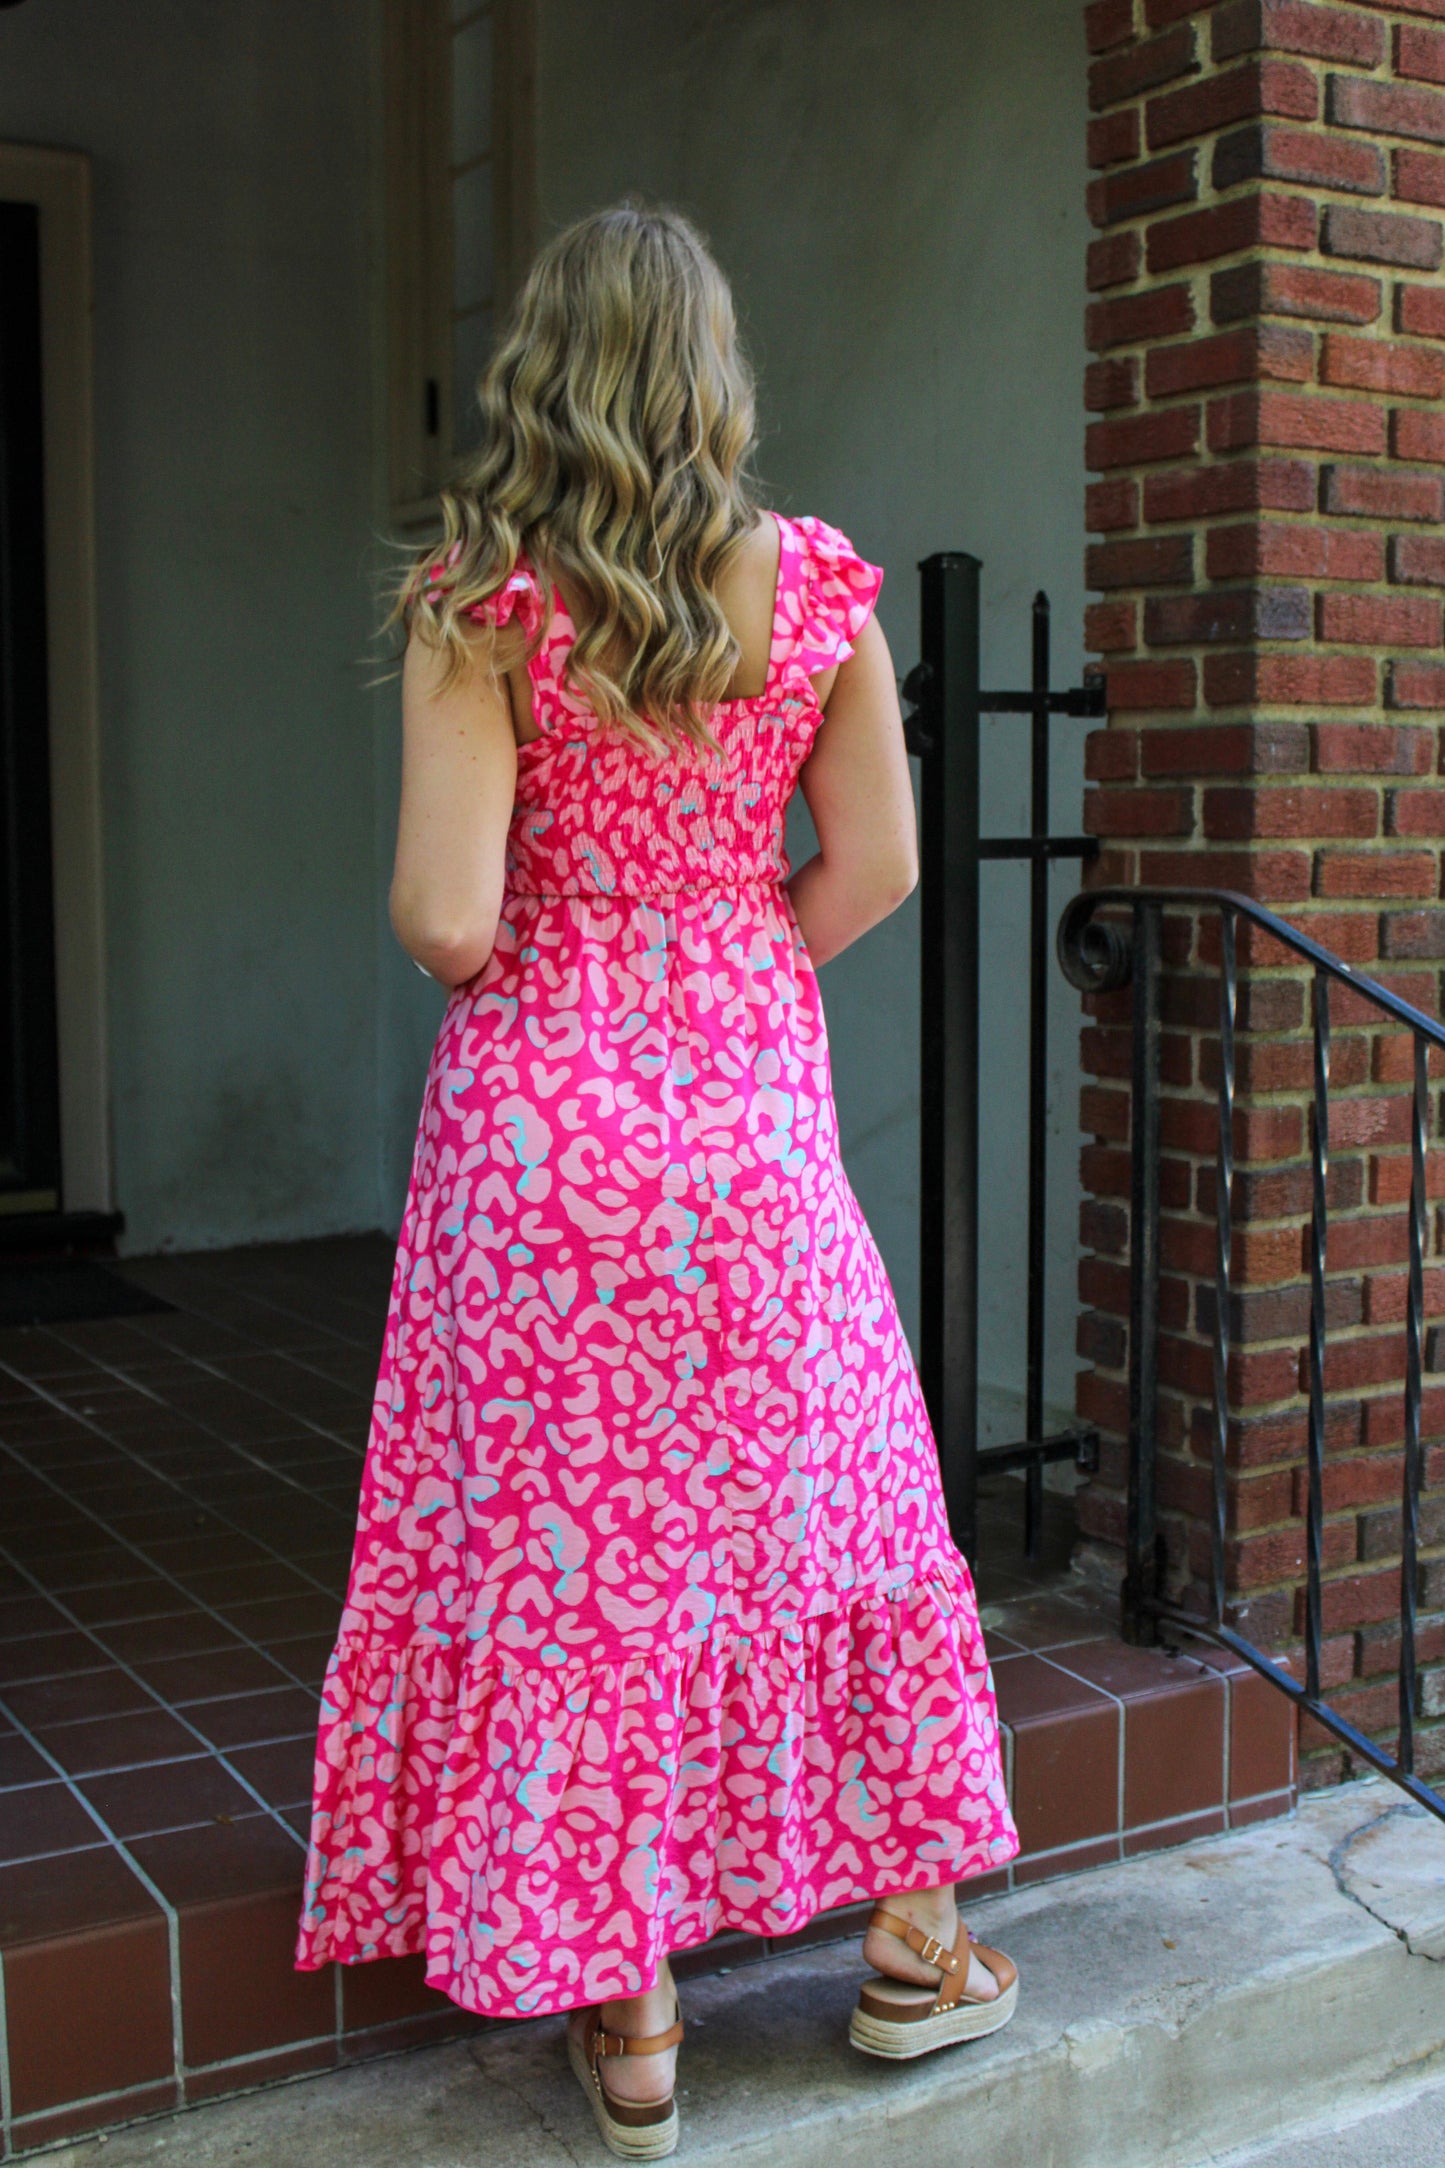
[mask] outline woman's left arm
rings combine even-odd
[[[403,670],[403,750],[401,805],[390,905],[391,923],[402,946],[427,973],[452,988],[480,972],[493,951],[503,892],[506,836],[513,808],[517,768],[516,745],[505,673],[496,656],[496,634],[481,631],[469,641],[469,657],[461,672],[447,684],[441,651],[413,633]]]

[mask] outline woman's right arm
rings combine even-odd
[[[390,893],[391,923],[402,946],[425,971],[451,988],[480,972],[492,953],[502,900],[506,842],[516,785],[516,745],[504,671],[495,654],[496,635],[482,631],[469,641],[469,656],[461,672],[446,684],[442,652],[413,633],[403,668],[403,748],[401,801],[395,866]]]
[[[918,883],[916,817],[893,665],[885,637],[872,616],[859,633],[853,654],[838,667],[814,744],[799,780],[819,840],[819,851],[793,874],[787,887],[814,966],[826,963],[895,909]]]

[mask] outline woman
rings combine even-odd
[[[1013,1966],[966,1939],[951,1885],[1014,1856],[991,1688],[968,1570],[949,1539],[927,1417],[884,1271],[841,1167],[816,970],[898,905],[916,881],[914,814],[891,661],[872,609],[883,576],[822,521],[761,513],[747,479],[754,406],[726,282],[680,216],[624,205],[580,222],[542,251],[483,386],[484,449],[445,506],[446,534],[405,582],[404,763],[392,920],[411,957],[452,990],[430,1071],[397,1261],[347,1605],[324,1696],[301,1965],[426,1951],[428,1980],[471,2011],[514,2016],[568,2010],[571,2059],[613,2152],[656,2159],[676,2146],[673,2068],[681,2026],[666,1957],[727,1928],[786,1935],[826,1908],[878,1897],[852,2040],[868,2052],[905,2057],[1006,2023],[1017,1996]],[[794,873],[782,851],[786,803],[801,783],[820,849]]]

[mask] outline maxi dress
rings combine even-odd
[[[1001,1769],[995,1704],[970,1575],[948,1531],[930,1426],[885,1271],[841,1165],[820,990],[785,889],[784,814],[821,718],[810,678],[849,655],[883,577],[820,519],[785,520],[766,690],[716,710],[717,756],[655,755],[598,723],[564,675],[573,629],[559,600],[529,669],[540,736],[520,750],[501,924],[489,964],[450,997],[429,1071],[384,1340],[349,1591],[323,1694],[299,1966],[425,1952],[428,1982],[475,2013],[525,2016],[628,1995],[652,1984],[662,1957],[728,1928],[785,1936],[828,1907],[997,1869],[1018,1851]],[[479,615],[540,631],[543,593],[525,562]]]

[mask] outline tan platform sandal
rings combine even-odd
[[[673,2154],[678,2142],[679,2120],[673,2094],[660,2103],[634,2103],[616,2099],[605,2087],[599,2065],[604,2056],[656,2054],[680,2043],[685,2029],[679,2013],[671,2027],[656,2035],[628,2038],[602,2030],[598,2009],[574,2013],[566,2028],[570,2064],[591,2104],[602,2138],[613,2154],[628,2161],[651,2161]]]
[[[881,1905],[873,1911],[869,1924],[891,1934],[927,1963],[938,1967],[943,1977],[936,1990],[875,1975],[864,1984],[848,2030],[851,2043],[863,2052],[890,2059],[910,2059],[955,2042],[982,2037],[1006,2026],[1015,2012],[1018,1989],[1018,1970],[1008,1957],[966,1936],[962,1952],[949,1948]],[[967,1990],[970,1953],[978,1958],[999,1984],[997,1997],[985,2001]]]

